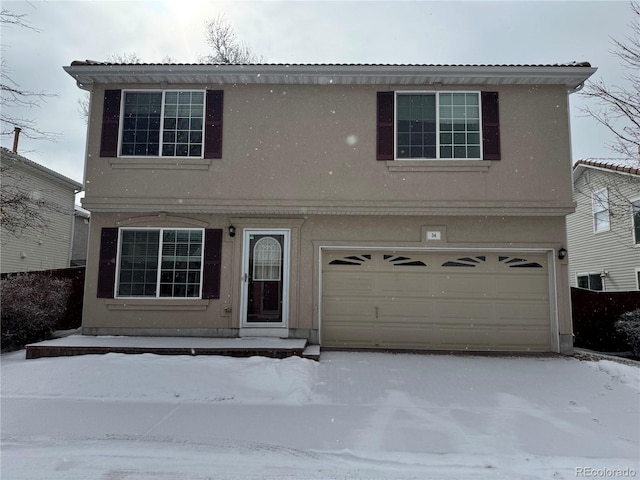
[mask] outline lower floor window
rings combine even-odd
[[[598,291],[603,291],[602,279],[599,273],[594,274],[579,274],[577,277],[578,288],[581,288]]]
[[[185,297],[201,297],[204,229],[121,229],[118,265],[117,296],[122,297],[161,297],[178,298]]]

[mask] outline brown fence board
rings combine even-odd
[[[616,333],[614,325],[622,313],[640,309],[640,291],[614,292],[602,292],[583,289],[573,287],[571,291],[572,313],[574,334],[575,338],[574,343],[576,347],[586,348],[603,352],[618,352],[627,351],[631,349],[624,337]]]

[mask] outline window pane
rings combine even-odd
[[[636,244],[640,244],[640,200],[632,203],[633,214],[634,236]]]
[[[454,132],[453,137],[441,136],[440,158],[455,158],[459,159],[468,158],[476,159],[480,158],[479,127],[480,123],[479,112],[479,93],[439,93],[440,108],[439,127],[441,132]]]
[[[582,288],[587,289],[589,288],[589,281],[588,276],[584,275],[586,276],[578,276],[577,280],[578,288]]]
[[[181,229],[165,229],[163,233],[162,264],[160,297],[198,297],[200,293],[200,282],[202,266],[203,235],[201,230]]]
[[[596,232],[606,230],[608,230],[610,226],[610,219],[609,208],[608,193],[607,188],[593,193],[592,199],[594,222],[594,228]]]
[[[602,291],[603,289],[602,283],[602,279],[599,274],[592,274],[590,275],[589,276],[589,287],[591,290]]]
[[[467,158],[469,158],[476,159],[480,157],[480,147],[478,146],[468,146],[467,149]]]
[[[180,91],[182,92],[166,92],[165,116],[164,120],[163,151],[163,156],[189,156],[198,157],[202,156],[203,121],[204,113],[204,92]]]
[[[160,112],[162,100],[162,93],[156,92],[125,92],[125,96],[123,118],[127,119],[123,123],[123,130],[122,134],[123,142],[121,149],[121,155],[136,155],[143,156],[158,155],[158,145],[149,145],[149,138],[158,138],[157,136],[149,135],[153,133],[159,136]]]
[[[431,153],[435,151],[436,131],[436,103],[434,94],[402,94],[397,96],[397,117],[396,121],[397,137],[397,150],[396,154],[398,158],[435,158]]]
[[[121,234],[120,259],[120,273],[118,283],[118,296],[155,296],[157,272],[157,264],[159,244],[159,238],[158,231],[146,230],[123,230]]]
[[[281,275],[282,255],[282,248],[278,240],[272,237],[263,237],[256,242],[253,248],[253,280],[262,281],[275,281],[280,280]]]

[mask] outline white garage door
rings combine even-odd
[[[551,351],[551,329],[549,297],[549,272],[546,254],[431,252],[355,251],[328,251],[323,252],[321,330],[321,345],[327,347],[420,349],[490,351]]]

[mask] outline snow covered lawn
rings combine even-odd
[[[536,358],[323,352],[320,362],[296,358],[285,359],[133,355],[116,354],[25,360],[23,351],[1,355],[2,479],[88,480],[323,479],[547,479],[604,478],[640,478],[640,368],[609,361],[590,362],[558,357]]]

